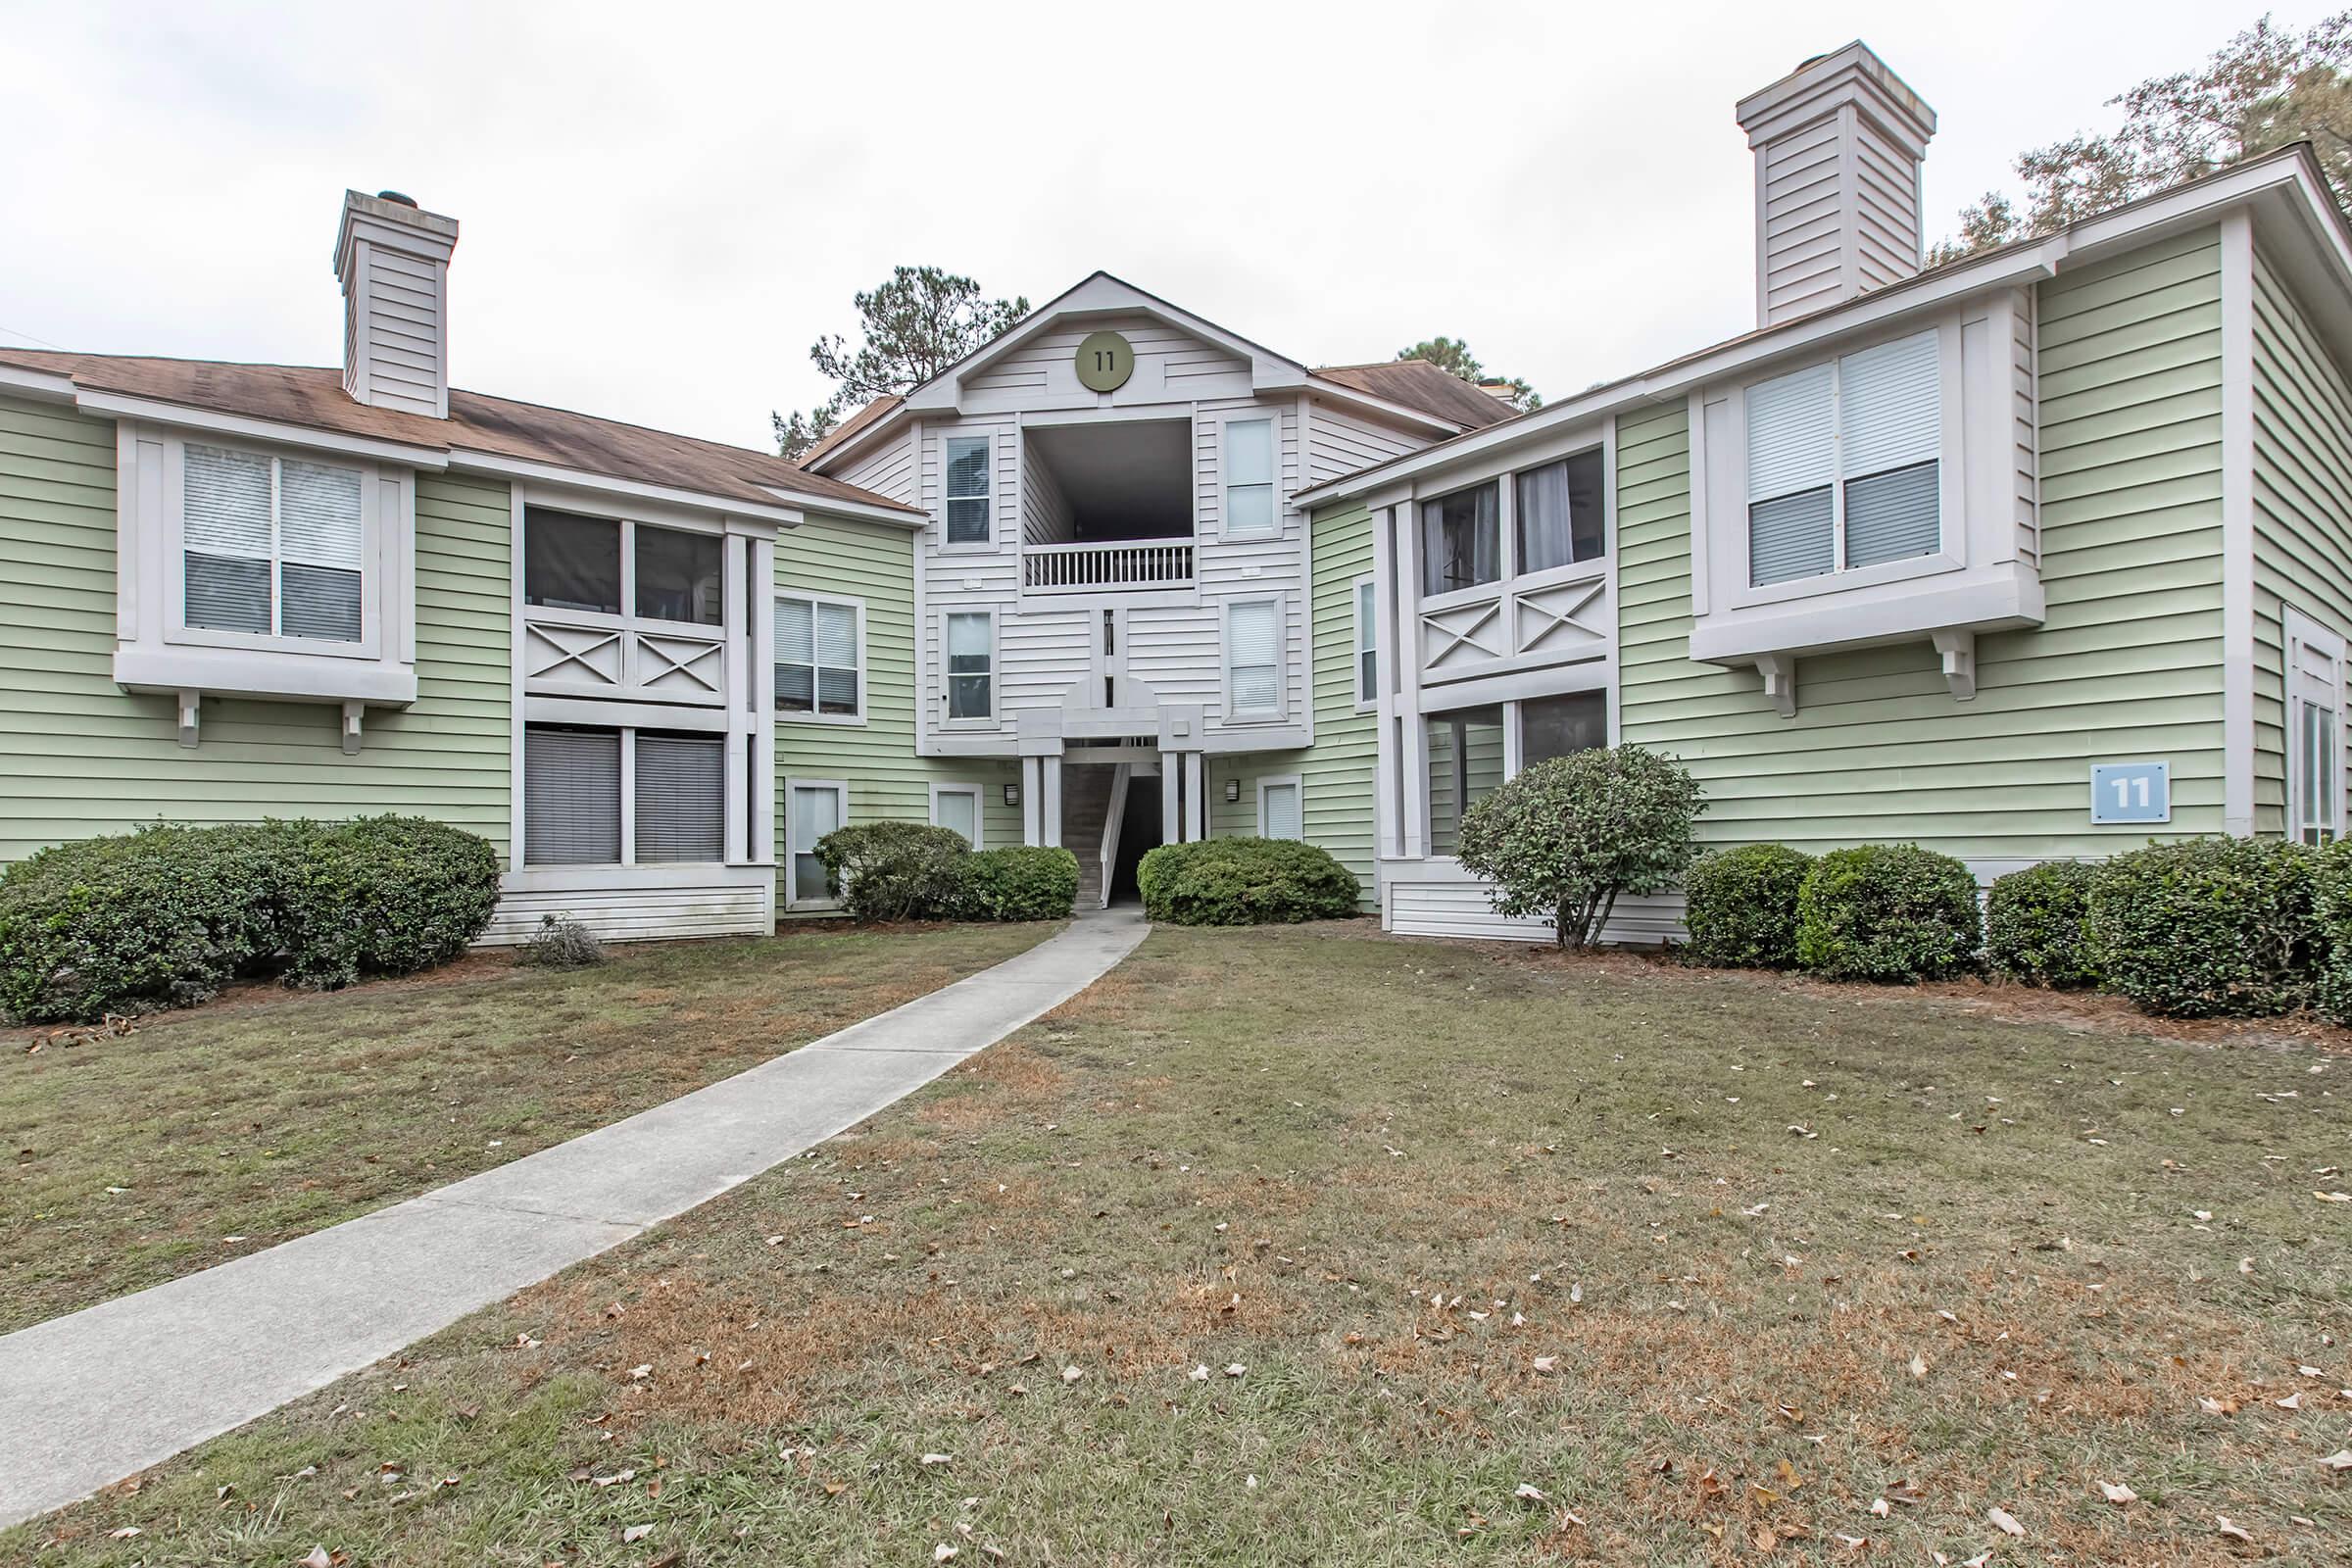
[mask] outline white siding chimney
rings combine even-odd
[[[447,267],[460,230],[456,220],[420,210],[413,200],[389,190],[372,197],[347,190],[335,253],[335,265],[345,301],[344,385],[354,400],[372,406],[445,418],[448,413]]]
[[[1755,153],[1758,325],[1766,326],[1843,302],[1921,270],[1920,163],[1936,124],[1935,114],[1864,44],[1859,41],[1808,61],[1788,75],[1740,102],[1737,117]]]

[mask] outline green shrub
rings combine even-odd
[[[2352,1024],[2352,839],[2339,839],[2318,853],[2313,869],[2313,901],[2317,945],[2324,953],[2318,983],[2317,1003],[2323,1012],[2338,1023]]]
[[[1909,844],[1856,847],[1830,852],[1817,858],[1801,884],[1798,901],[1797,957],[1803,967],[1831,978],[1908,982],[1950,975],[1972,967],[1982,941],[1977,884],[1965,865],[1955,858]]]
[[[813,850],[841,896],[845,911],[858,920],[885,921],[946,918],[954,913],[959,888],[960,862],[971,854],[963,837],[951,828],[909,821],[880,821],[842,828],[820,839]]]
[[[1356,878],[1324,850],[1302,842],[1232,836],[1158,847],[1144,855],[1137,869],[1138,884],[1149,918],[1179,924],[1238,925],[1338,918],[1354,914],[1361,890]]]
[[[960,882],[956,910],[961,919],[1014,921],[1065,918],[1072,914],[1081,872],[1076,856],[1065,848],[1016,846],[967,854],[959,863]]]
[[[600,966],[609,960],[602,943],[587,926],[567,915],[551,913],[543,914],[539,927],[520,945],[516,961],[528,966],[561,969]]]
[[[2080,862],[2060,860],[2046,862],[2002,876],[1993,881],[1985,902],[1985,953],[1990,967],[2001,975],[2031,985],[2064,988],[2095,985],[2099,977],[2091,956],[2087,923],[2089,890],[2096,874],[2093,867]]]
[[[1813,860],[1811,856],[1779,844],[1757,844],[1700,854],[1685,874],[1687,956],[1700,963],[1719,966],[1779,968],[1795,963],[1798,890]]]
[[[337,986],[367,973],[404,973],[456,956],[484,927],[497,895],[497,861],[487,843],[457,830],[412,819],[381,817],[338,824],[296,821],[200,828],[165,826],[45,849],[0,877],[0,1014],[24,1022],[87,1021],[109,1011],[133,1012],[199,1003],[240,975],[281,974],[291,983]]]
[[[2314,909],[2315,873],[2322,857],[2309,847],[2283,841],[2211,837],[2155,845],[2117,857],[2098,870],[2088,896],[2093,958],[2107,988],[2124,994],[2146,1011],[2173,1016],[2264,1015],[2292,1010],[2313,1002],[2328,947]]]
[[[1456,856],[1463,867],[1488,880],[1493,907],[1506,916],[1550,920],[1559,946],[1585,948],[1598,940],[1619,893],[1649,894],[1668,886],[1691,862],[1691,824],[1703,807],[1698,786],[1687,770],[1663,756],[1633,745],[1589,750],[1536,763],[1494,789],[1463,815]]]

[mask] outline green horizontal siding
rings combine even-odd
[[[2220,248],[2211,230],[2160,243],[2043,285],[2039,296],[2042,564],[2048,617],[2043,628],[1979,637],[1977,698],[1955,703],[1926,640],[1798,661],[1798,715],[1784,720],[1763,695],[1757,673],[1690,662],[1689,429],[1681,407],[1622,417],[1617,428],[1622,738],[1679,756],[1702,781],[1709,804],[1700,832],[1711,843],[1781,840],[1815,850],[1846,843],[1913,839],[1973,859],[2108,854],[2142,840],[2148,829],[2090,827],[2086,771],[2094,759],[2169,758],[2174,773],[2174,836],[2222,829]]]
[[[408,710],[369,709],[359,756],[342,753],[335,705],[205,700],[198,748],[180,748],[172,699],[124,694],[111,678],[115,629],[116,455],[114,423],[44,404],[0,399],[0,546],[11,565],[0,585],[0,677],[10,695],[0,710],[0,859],[17,860],[43,845],[168,821],[202,823],[394,811],[418,813],[482,833],[507,852],[509,808],[508,487],[442,475],[419,475],[416,504],[418,702]]]
[[[814,723],[778,713],[775,726],[778,854],[782,859],[789,803],[783,792],[792,777],[845,781],[849,786],[849,820],[929,820],[931,783],[970,783],[983,789],[983,845],[992,848],[1022,843],[1022,808],[1004,802],[1004,785],[1019,781],[1018,763],[1010,760],[925,758],[916,755],[917,649],[914,585],[914,537],[905,529],[812,514],[799,526],[779,530],[775,556],[776,588],[859,600],[865,612],[867,711],[864,724]]]
[[[2255,825],[2257,832],[2279,833],[2285,826],[2284,672],[2281,607],[2286,604],[2343,635],[2352,636],[2352,384],[2281,279],[2258,251],[2254,259],[2252,345],[2255,638]]]

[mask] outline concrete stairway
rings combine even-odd
[[[1080,863],[1080,881],[1076,906],[1080,912],[1102,906],[1101,852],[1114,771],[1110,764],[1066,764],[1062,771],[1062,808],[1061,844],[1073,852]]]

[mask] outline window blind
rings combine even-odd
[[[855,714],[858,708],[857,611],[849,605],[819,604],[815,610],[815,643],[819,711],[831,714]]]
[[[364,475],[357,470],[191,444],[183,449],[182,536],[183,622],[192,627],[357,643],[363,635]]]
[[[1857,567],[1932,554],[1939,547],[1940,369],[1937,333],[1930,331],[1845,356],[1838,364],[1839,465],[1843,479],[1847,567]]]
[[[942,789],[934,798],[934,824],[952,829],[962,836],[967,845],[977,849],[979,842],[978,796],[970,791]]]
[[[992,443],[988,437],[952,437],[946,442],[946,535],[948,543],[987,543],[992,537],[989,498],[991,493],[990,462]]]
[[[612,864],[619,861],[620,737],[616,730],[578,730],[531,727],[525,731],[525,864]]]
[[[717,861],[724,859],[724,738],[716,735],[666,735],[640,731],[635,738],[634,857],[638,862]]]
[[[354,643],[362,638],[363,530],[363,476],[357,471],[288,460],[281,464],[279,504],[280,623],[284,635]]]
[[[1286,782],[1265,784],[1261,789],[1262,836],[1273,839],[1297,840],[1303,837],[1298,784]]]
[[[1233,604],[1228,614],[1229,694],[1232,712],[1264,712],[1280,708],[1280,606],[1271,600]]]
[[[1224,531],[1228,536],[1245,537],[1271,534],[1277,526],[1274,506],[1274,444],[1272,419],[1230,420],[1223,425],[1226,472],[1226,509]]]
[[[821,603],[794,596],[778,596],[774,602],[775,631],[775,704],[780,710],[850,716],[859,712],[859,672],[856,606]]]
[[[1829,573],[1836,568],[1834,483],[1836,479],[1835,366],[1825,364],[1749,387],[1745,397],[1748,452],[1749,547],[1752,583],[1762,585]]]

